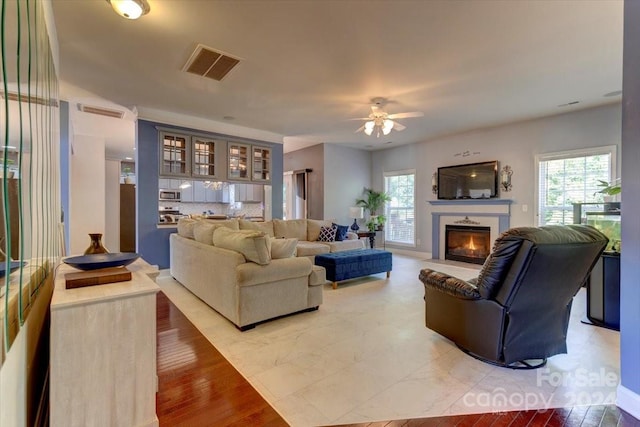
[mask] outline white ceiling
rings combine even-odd
[[[373,150],[422,141],[442,135],[620,101],[620,96],[602,96],[622,88],[623,1],[491,1],[487,0],[449,1],[358,1],[342,0],[276,1],[148,0],[152,11],[137,21],[125,20],[114,13],[106,1],[53,0],[53,7],[59,43],[63,98],[76,96],[68,88],[76,88],[130,108],[136,108],[142,118],[160,111],[195,117],[263,131],[267,140],[285,143],[285,151],[323,142]],[[198,42],[243,59],[221,83],[180,71]],[[353,132],[363,123],[347,119],[370,114],[370,99],[378,96],[388,98],[387,113],[422,111],[425,117],[398,120],[408,129],[378,138]],[[577,100],[577,105],[558,107]]]

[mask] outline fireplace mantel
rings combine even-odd
[[[468,199],[446,200],[436,200],[426,201],[431,205],[432,225],[432,259],[444,259],[444,228],[447,223],[451,224],[466,217],[472,218],[477,221],[486,222],[484,225],[491,226],[492,243],[498,235],[510,228],[510,210],[513,200],[509,199],[504,199],[494,198],[492,199]]]

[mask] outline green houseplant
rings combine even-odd
[[[391,197],[386,193],[382,191],[377,191],[371,188],[364,188],[363,193],[363,198],[356,200],[356,205],[363,207],[369,211],[370,218],[367,224],[367,226],[371,232],[377,229],[381,229],[384,225],[386,218],[384,215],[377,215],[377,212],[383,208],[385,203],[391,201]]]
[[[615,196],[621,193],[621,179],[617,179],[612,182],[608,182],[603,180],[599,180],[598,186],[602,188],[595,193],[600,193],[607,196]]]

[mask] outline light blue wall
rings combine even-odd
[[[158,220],[158,187],[159,165],[159,139],[157,127],[173,129],[185,132],[195,132],[215,138],[225,138],[270,146],[272,150],[272,214],[274,218],[282,218],[282,145],[237,138],[231,136],[215,134],[208,132],[163,124],[143,120],[139,120],[137,128],[137,142],[136,159],[137,177],[136,199],[137,207],[137,251],[149,263],[164,268],[169,268],[169,236],[176,229],[158,229],[156,225]]]
[[[372,182],[375,188],[383,188],[383,173],[402,169],[416,169],[416,236],[420,243],[415,250],[422,252],[431,252],[431,212],[427,201],[437,199],[431,190],[431,176],[441,166],[497,160],[501,166],[510,165],[514,171],[512,179],[513,188],[511,192],[501,194],[502,198],[512,199],[511,212],[511,226],[528,226],[537,224],[535,200],[535,156],[539,154],[584,148],[612,145],[620,147],[621,131],[621,104],[613,104],[602,107],[583,110],[571,113],[452,135],[414,144],[373,152],[372,161]]]
[[[353,223],[353,218],[349,218],[348,208],[355,205],[356,199],[361,198],[364,187],[371,187],[371,152],[345,147],[335,144],[324,144],[324,160],[325,168],[324,185],[325,191],[324,214],[323,218],[332,219],[341,224],[348,225]]]
[[[623,409],[636,409],[633,413],[637,418],[640,413],[640,333],[640,264],[640,175],[639,169],[640,161],[640,78],[640,25],[640,1],[624,1],[624,43],[623,88],[622,143],[624,155],[622,159],[622,223],[621,280],[621,340],[620,344],[621,360],[621,384],[635,394],[635,406]]]

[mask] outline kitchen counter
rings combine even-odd
[[[159,223],[156,225],[158,229],[176,229],[177,227],[177,223]]]

